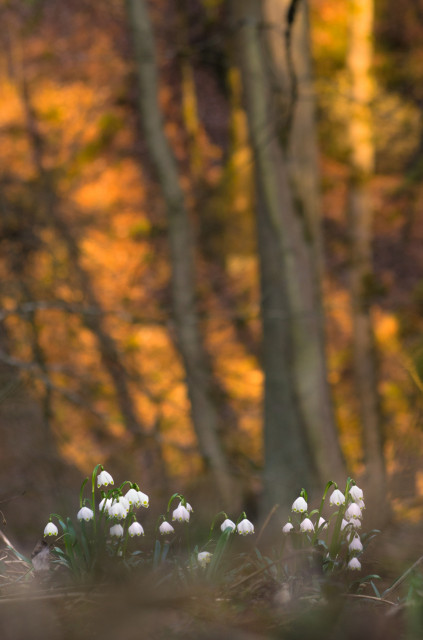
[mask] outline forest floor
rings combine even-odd
[[[70,640],[94,638],[130,640],[139,638],[205,640],[261,640],[265,639],[304,640],[416,640],[423,637],[423,601],[419,589],[423,583],[419,561],[422,551],[423,523],[395,522],[366,548],[365,573],[377,573],[382,579],[376,583],[381,593],[390,586],[414,564],[414,568],[386,598],[379,599],[368,589],[361,593],[346,592],[338,581],[322,581],[319,593],[313,588],[308,576],[303,574],[284,582],[273,579],[268,572],[236,579],[229,583],[212,584],[200,580],[190,585],[181,585],[179,581],[158,580],[149,569],[135,572],[132,576],[113,575],[113,580],[82,585],[68,582],[62,575],[43,577],[37,574],[24,584],[15,579],[0,588],[0,640]],[[405,602],[413,583],[418,600]]]

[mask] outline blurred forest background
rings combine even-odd
[[[303,485],[317,496],[330,478],[342,484],[349,473],[368,491],[367,519],[376,504],[378,516],[420,519],[423,514],[423,332],[423,0],[309,0],[109,0],[100,4],[85,0],[0,0],[0,506],[6,517],[8,535],[28,542],[37,538],[50,512],[76,506],[79,481],[99,461],[118,479],[132,478],[162,511],[169,494],[182,489],[198,511],[249,508],[248,517],[265,517],[273,504],[290,505]]]

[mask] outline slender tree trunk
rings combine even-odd
[[[378,368],[371,314],[373,272],[372,261],[372,230],[373,216],[370,186],[369,182],[374,170],[374,151],[371,103],[373,96],[373,82],[371,73],[372,57],[373,1],[368,0],[351,0],[350,41],[348,63],[351,85],[351,111],[349,119],[350,163],[349,208],[349,223],[351,243],[351,294],[353,329],[354,363],[355,382],[362,426],[368,488],[380,514],[386,502],[385,467],[383,451],[382,416],[378,390]]]
[[[323,257],[320,200],[320,176],[315,115],[315,105],[311,53],[311,45],[308,0],[301,0],[294,2],[290,0],[264,0],[263,6],[266,40],[272,72],[273,97],[278,105],[282,139],[285,143],[287,163],[296,204],[301,206],[306,219],[309,232],[309,242],[315,254],[315,260],[318,268],[315,273],[317,282],[316,286],[320,287],[323,274]]]
[[[316,465],[318,477],[322,483],[330,477],[343,481],[345,470],[336,431],[327,377],[323,335],[321,329],[319,292],[316,286],[314,254],[308,239],[310,232],[307,221],[300,208],[295,208],[285,154],[277,135],[277,124],[271,110],[271,97],[268,73],[260,32],[262,23],[261,4],[258,0],[233,0],[232,5],[238,50],[240,55],[251,141],[254,153],[258,193],[278,244],[281,257],[281,268],[286,286],[286,315],[289,321],[293,351],[293,371],[295,379],[295,387],[307,435],[307,439]]]
[[[183,193],[180,185],[177,165],[172,151],[164,133],[162,116],[158,100],[158,82],[153,33],[146,2],[142,0],[127,0],[127,12],[132,35],[139,82],[139,108],[147,145],[167,208],[172,271],[171,282],[173,306],[177,343],[185,368],[193,423],[201,455],[213,474],[215,483],[223,504],[228,505],[233,501],[233,484],[228,463],[218,435],[219,417],[212,394],[211,375],[207,356],[201,336],[195,302],[194,256],[192,232]]]

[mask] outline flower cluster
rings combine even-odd
[[[142,551],[128,551],[128,542],[130,538],[137,538],[145,535],[144,528],[137,520],[136,509],[149,508],[149,496],[141,491],[137,484],[127,481],[116,487],[112,475],[104,469],[102,465],[96,465],[91,477],[91,498],[84,497],[84,490],[90,478],[84,480],[80,493],[80,507],[76,515],[79,525],[79,532],[74,526],[71,519],[52,514],[44,530],[44,537],[58,536],[59,531],[52,519],[56,517],[63,531],[61,538],[64,548],[54,547],[53,552],[61,563],[66,565],[79,576],[93,567],[96,562],[101,562],[98,549],[117,559],[126,558],[129,552],[131,565],[142,563],[152,556],[148,554],[143,557]],[[154,564],[163,562],[173,541],[172,537],[180,523],[185,527],[194,512],[192,507],[181,494],[175,493],[170,498],[165,514],[160,515],[156,527],[156,535],[167,537],[163,544],[156,539],[154,550]],[[223,514],[224,520],[220,526],[222,543],[214,563],[212,563],[211,572],[215,572],[222,554],[221,548],[228,544],[230,535],[235,532],[242,536],[254,534],[254,526],[243,512],[235,523],[224,512],[220,512],[213,522],[206,545],[215,545],[211,535],[217,517]],[[189,568],[203,570],[211,563],[213,553],[209,551],[198,551],[197,545],[191,553]],[[177,506],[172,508],[173,500],[178,500]]]
[[[324,548],[329,549],[325,560],[329,560],[332,566],[339,566],[343,561],[349,570],[361,570],[361,564],[358,556],[363,552],[363,544],[358,532],[362,525],[363,511],[365,507],[362,490],[349,479],[344,494],[336,486],[329,497],[329,505],[338,509],[327,520],[321,516],[327,492],[334,483],[328,483],[319,509],[308,512],[307,495],[304,489],[292,505],[293,516],[282,528],[282,532],[287,535],[298,532],[299,535],[308,534],[310,543],[315,545],[320,535],[325,537]],[[312,518],[316,513],[316,519]],[[329,530],[329,524],[333,524]]]

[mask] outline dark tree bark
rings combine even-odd
[[[234,485],[226,456],[219,438],[219,416],[213,397],[213,388],[209,363],[201,335],[195,297],[194,247],[191,226],[183,192],[180,185],[177,165],[171,148],[164,133],[162,115],[158,100],[158,79],[153,32],[146,1],[142,0],[127,0],[127,14],[132,35],[139,86],[139,109],[147,146],[167,209],[170,252],[172,270],[171,277],[172,303],[177,345],[185,367],[188,393],[191,405],[191,413],[201,455],[206,465],[212,473],[217,490],[224,505],[230,505],[234,500]]]
[[[332,478],[342,482],[346,473],[337,437],[327,376],[324,342],[320,313],[320,291],[316,284],[316,257],[310,241],[311,230],[302,208],[295,205],[285,151],[278,135],[278,123],[272,111],[271,88],[261,33],[263,24],[262,5],[258,0],[233,0],[231,4],[245,92],[245,101],[255,162],[257,190],[260,204],[267,219],[277,244],[281,261],[280,267],[286,287],[285,312],[280,330],[284,331],[282,323],[288,323],[293,357],[292,375],[309,448],[312,454],[319,481],[323,483]],[[299,477],[308,470],[308,450],[303,447],[301,458],[297,460]],[[277,393],[268,401],[278,403]],[[271,440],[278,435],[268,433]]]

